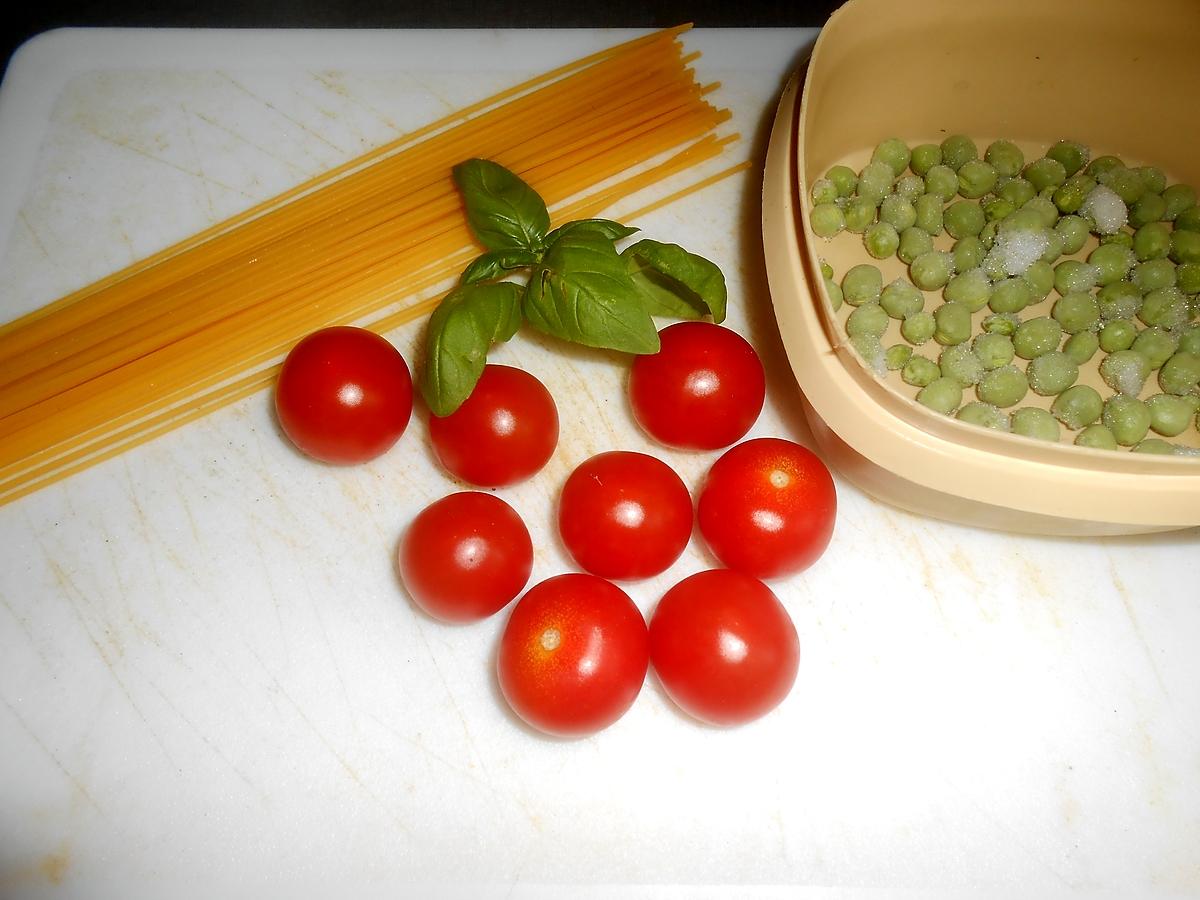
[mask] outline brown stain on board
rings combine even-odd
[[[0,895],[7,896],[14,889],[42,884],[57,886],[63,883],[71,865],[71,855],[69,845],[64,840],[57,850],[45,855],[35,862],[11,865],[0,870]]]

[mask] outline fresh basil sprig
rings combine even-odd
[[[464,199],[469,227],[487,250],[466,268],[457,287],[444,298],[429,319],[421,391],[430,409],[437,417],[451,414],[468,398],[483,371],[491,344],[510,339],[524,321],[548,335],[588,346],[642,354],[657,352],[660,344],[653,317],[698,318],[709,314],[717,323],[725,318],[727,297],[724,276],[715,264],[676,245],[642,239],[619,253],[615,244],[638,230],[610,220],[597,218],[572,221],[550,231],[548,211],[542,198],[514,173],[491,161],[473,158],[455,167],[453,175]],[[522,270],[530,270],[525,286],[508,279]]]

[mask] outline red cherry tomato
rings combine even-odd
[[[559,423],[556,405],[550,393],[536,377],[520,369],[488,364],[469,398],[453,413],[444,417],[430,416],[429,429],[435,453],[443,466],[453,475],[475,486],[494,487],[509,485],[525,479],[539,471],[551,457],[558,441]]]
[[[555,576],[534,586],[517,603],[501,637],[497,663],[498,684],[507,702],[525,722],[546,733],[567,737],[584,736],[603,729],[618,720],[634,702],[644,682],[649,658],[647,627],[639,610],[620,588],[596,576],[574,573]]]
[[[799,641],[792,620],[773,592],[758,579],[727,569],[700,572],[683,580],[663,596],[651,617],[649,628],[652,664],[668,696],[687,713],[703,721],[722,726],[741,724],[759,718],[777,706],[787,696],[795,681],[799,663]]]
[[[279,374],[275,398],[277,417],[285,434],[303,453],[327,463],[344,464],[364,462],[384,454],[399,438],[407,426],[412,411],[412,382],[408,367],[398,350],[384,338],[362,328],[339,326],[316,331],[303,339],[289,352]]]
[[[713,553],[725,565],[764,580],[803,571],[819,558],[831,539],[836,513],[835,485],[827,468],[812,452],[795,443],[778,438],[761,438],[742,443],[725,452],[711,467],[698,499],[699,530]]]
[[[630,370],[629,393],[635,419],[650,436],[665,445],[681,449],[708,450],[729,446],[742,438],[754,424],[765,402],[765,381],[762,363],[752,346],[735,331],[708,322],[680,322],[660,331],[661,349],[656,353],[636,357]]]
[[[628,451],[609,451],[586,460],[569,476],[562,490],[559,507],[559,531],[567,549],[582,569],[602,577],[620,580],[646,578],[664,571],[681,555],[691,535],[694,519],[691,497],[684,482],[666,463],[649,455]]]
[[[430,504],[413,520],[402,541],[398,557],[401,577],[414,602],[433,617],[450,622],[470,622],[492,615],[516,597],[527,583],[532,567],[532,542],[522,519],[507,503],[493,495],[480,492],[459,492]]]

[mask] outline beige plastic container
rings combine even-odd
[[[1200,458],[1103,451],[1038,441],[965,424],[919,406],[896,376],[880,377],[851,348],[821,286],[819,260],[828,258],[840,274],[847,263],[808,226],[809,185],[837,162],[863,163],[880,139],[897,136],[916,144],[961,131],[985,143],[1000,136],[1043,148],[1065,137],[1129,161],[1160,166],[1174,180],[1200,186],[1200,119],[1193,104],[1200,77],[1200,4],[1195,0],[1058,0],[922,0],[852,0],[835,13],[822,31],[806,71],[799,72],[784,93],[772,131],[764,178],[763,233],[770,288],[781,334],[804,398],[805,411],[824,457],[848,479],[878,499],[911,511],[957,522],[1019,532],[1076,536],[1144,533],[1200,526]]]

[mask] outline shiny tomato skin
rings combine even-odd
[[[447,471],[463,481],[479,487],[501,487],[525,480],[541,469],[551,457],[557,445],[559,430],[557,407],[551,394],[535,376],[523,370],[507,366],[487,365],[479,381],[468,398],[456,411],[445,417],[430,416],[429,431],[436,456]]]
[[[649,665],[648,632],[643,616],[625,592],[604,579],[583,573],[568,573],[549,578],[530,589],[516,604],[502,634],[497,659],[497,673],[500,690],[513,711],[525,722],[544,733],[562,737],[582,737],[599,731],[617,721],[633,704],[641,690]]]
[[[533,553],[530,535],[520,515],[499,497],[483,492],[458,492],[434,501],[416,516],[403,537],[398,557],[400,576],[415,604],[433,617],[448,622],[473,622],[494,614],[516,597],[527,584],[532,569]]]
[[[812,565],[823,554],[832,536],[837,508],[835,484],[828,469],[815,454],[798,444],[780,438],[760,438],[741,443],[727,451],[711,466],[698,498],[698,527],[710,550],[722,564],[761,579],[773,579],[800,572]]]
[[[800,648],[794,623],[773,592],[761,581],[730,569],[702,571],[683,580],[664,595],[652,614],[649,627],[651,663],[666,693],[681,709],[701,721],[720,726],[732,726],[758,719],[779,705],[791,690],[798,672]]]
[[[575,469],[565,483],[560,496],[558,520],[560,534],[569,553],[585,571],[613,580],[632,580],[650,577],[665,570],[680,557],[692,533],[694,520],[692,500],[686,485],[670,466],[655,457],[632,451],[609,451],[589,458]]]
[[[392,447],[405,430],[411,416],[413,397],[411,374],[402,356],[388,340],[372,332],[351,326],[335,326],[311,333],[294,346],[285,359],[276,384],[275,403],[278,420],[285,434],[301,452],[323,462],[345,465],[364,462],[376,458]]]
[[[754,348],[734,330],[708,322],[692,321],[673,324],[660,331],[661,348],[658,353],[636,356],[630,370],[629,395],[635,420],[654,440],[673,448],[689,450],[713,450],[728,446],[745,436],[759,416],[765,400],[765,378],[762,364]]]

